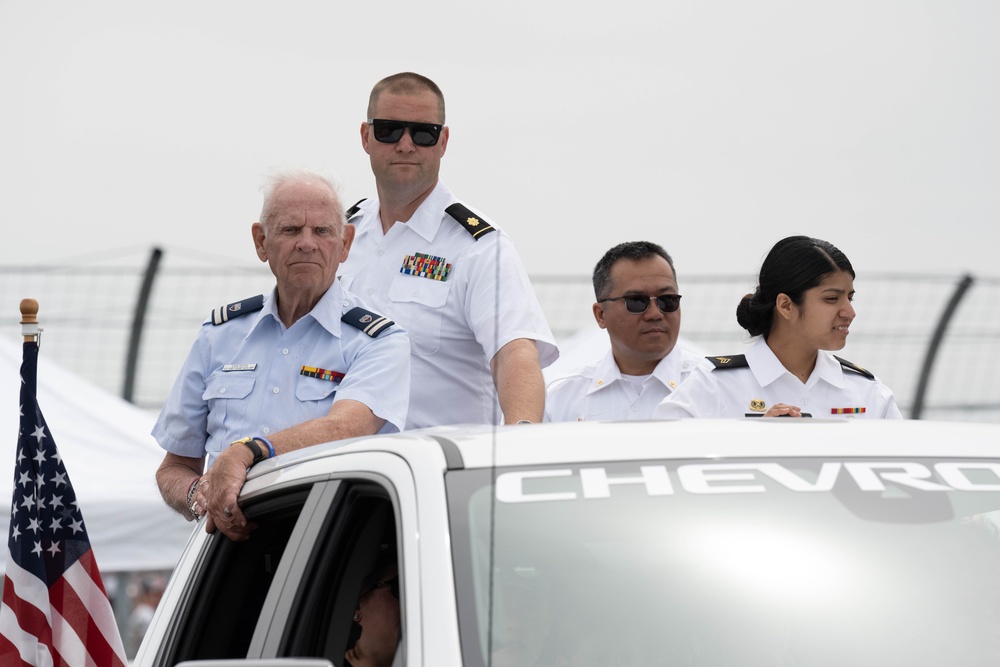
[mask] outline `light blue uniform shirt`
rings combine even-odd
[[[341,321],[342,315],[356,306],[365,307],[362,301],[342,288],[336,280],[312,310],[286,329],[278,317],[275,291],[266,298],[260,311],[236,317],[216,327],[208,319],[201,329],[151,433],[163,449],[180,456],[198,458],[207,455],[210,466],[218,454],[238,438],[270,434],[327,414],[335,401],[349,399],[363,403],[386,422],[380,432],[397,432],[404,426],[409,398],[410,363],[408,337],[399,325],[393,325],[375,337]],[[323,379],[302,374],[303,366],[346,374],[341,380]]]

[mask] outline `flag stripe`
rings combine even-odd
[[[6,567],[4,596],[4,602],[12,608],[16,608],[14,604],[8,603],[8,592],[6,583],[11,583],[11,590],[10,595],[15,603],[22,603],[37,612],[38,616],[25,619],[29,622],[32,627],[40,627],[48,624],[47,612],[48,608],[48,591],[44,584],[30,572],[25,570],[16,562],[8,561]],[[25,626],[24,621],[20,625]]]
[[[71,623],[56,610],[53,614],[52,630],[54,647],[57,647],[58,654],[57,659],[68,667],[97,667],[98,663],[94,662],[87,653],[87,648]],[[88,646],[93,639],[88,637]]]
[[[37,665],[44,664],[37,660],[33,663],[26,662],[21,656],[18,647],[8,640],[5,632],[0,635],[0,659],[5,667],[33,667],[33,665]]]
[[[78,560],[50,590],[50,599],[52,603],[54,645],[62,647],[63,657],[72,665],[121,665],[107,639],[109,634],[117,636],[117,627],[106,602],[102,605],[102,600],[107,600],[102,591],[93,585],[89,575]],[[73,647],[71,655],[67,655],[66,644]],[[82,643],[81,638],[86,638],[86,646]]]
[[[43,648],[48,656],[52,654],[52,643],[48,611],[47,592],[43,590],[39,580],[23,570],[15,563],[8,561],[6,565],[5,585],[3,595],[4,613],[0,614],[0,630],[16,646],[21,657],[35,665],[35,653]],[[11,610],[14,616],[12,620],[6,610]],[[36,603],[40,595],[42,602]]]
[[[107,597],[92,551],[87,551],[73,566],[67,570],[64,580],[71,586],[87,610],[87,614],[94,631],[100,632],[105,639],[117,636],[118,630],[111,608],[107,603]]]

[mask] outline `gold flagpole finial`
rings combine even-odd
[[[22,332],[25,342],[29,342],[37,340],[42,329],[38,326],[37,315],[39,308],[38,302],[34,299],[27,298],[21,300],[20,305]]]

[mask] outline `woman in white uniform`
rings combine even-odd
[[[710,357],[713,368],[699,368],[657,407],[653,416],[662,419],[693,417],[819,417],[902,418],[890,389],[869,371],[827,352],[843,349],[856,314],[853,305],[855,271],[845,254],[828,242],[804,236],[791,236],[776,243],[763,262],[756,291],[743,297],[737,308],[737,321],[752,336],[759,337],[744,355]]]

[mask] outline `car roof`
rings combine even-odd
[[[487,425],[442,426],[388,435],[369,436],[310,447],[255,466],[254,473],[338,454],[378,451],[392,452],[409,459],[432,456],[443,461],[446,469],[462,469],[637,460],[801,457],[877,457],[1000,458],[1000,424],[991,424],[902,420],[832,419],[689,419],[668,421],[586,422],[491,427]]]

